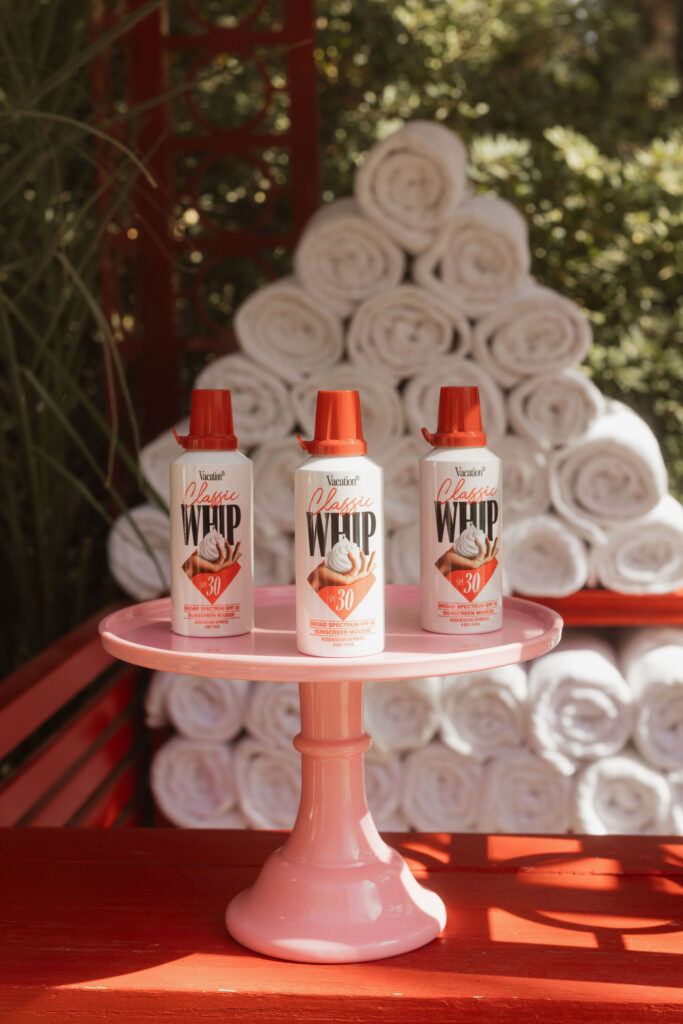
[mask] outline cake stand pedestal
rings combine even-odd
[[[451,637],[419,629],[419,588],[388,586],[387,592],[387,641],[384,653],[368,657],[327,659],[302,655],[296,650],[294,587],[258,588],[255,593],[255,629],[240,637],[207,639],[177,636],[170,630],[170,600],[164,599],[133,606],[107,616],[99,626],[103,645],[112,654],[134,664],[181,673],[229,678],[299,682],[302,730],[293,742],[303,764],[301,802],[294,827],[281,848],[267,859],[255,884],[231,900],[225,916],[232,937],[254,951],[289,960],[326,963],[366,961],[395,955],[420,947],[438,935],[447,919],[441,898],[420,886],[399,854],[381,840],[368,809],[364,789],[363,754],[372,741],[362,730],[363,681],[441,675],[499,667],[543,654],[555,647],[561,635],[561,618],[542,606],[516,598],[504,599],[504,627],[495,633]]]

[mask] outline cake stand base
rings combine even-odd
[[[371,742],[362,731],[362,682],[300,683],[302,732],[293,740],[302,760],[302,796],[296,823],[286,843],[267,860],[255,884],[232,900],[226,913],[226,924],[233,938],[254,951],[289,960],[324,963],[358,962],[393,956],[420,947],[437,936],[446,923],[445,907],[439,896],[421,887],[399,854],[385,844],[378,833],[366,804],[362,759]]]
[[[387,860],[371,867],[365,864],[333,869],[289,862],[284,850],[277,851],[267,860],[255,885],[238,895],[227,908],[226,921],[229,932],[241,944],[257,952],[288,960],[316,963],[339,963],[365,961],[397,955],[418,948],[435,938],[445,926],[446,912],[440,896],[421,888],[398,852],[386,847]]]

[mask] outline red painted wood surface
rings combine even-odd
[[[13,829],[0,834],[0,964],[0,1019],[15,1024],[68,1020],[70,1024],[188,1022],[355,1022],[395,1021],[499,1024],[584,1021],[605,1024],[683,1020],[682,919],[683,840],[660,837],[549,837],[409,835],[392,838],[421,880],[444,897],[450,914],[445,934],[426,947],[402,956],[366,964],[333,966],[292,964],[258,956],[234,944],[223,928],[226,901],[254,878],[265,856],[283,840],[279,834],[128,829],[122,831]]]
[[[601,589],[585,589],[563,598],[541,597],[526,599],[536,601],[558,612],[563,618],[565,626],[586,626],[591,627],[614,626],[656,626],[683,625],[683,589],[668,594],[636,595],[624,594]]]

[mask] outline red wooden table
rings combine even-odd
[[[31,829],[0,830],[0,1021],[7,1024],[42,1021],[137,1024],[240,1022],[422,1022],[588,1022],[683,1021],[683,840],[671,838],[554,836],[406,835],[391,838],[418,877],[441,895],[449,908],[446,932],[427,946],[399,957],[352,965],[314,965],[282,962],[248,952],[230,939],[223,924],[226,901],[254,879],[263,860],[284,838],[276,833],[157,830]]]

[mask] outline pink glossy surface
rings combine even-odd
[[[371,743],[362,726],[362,682],[357,680],[320,685],[314,682],[300,683],[301,732],[293,741],[302,761],[302,790],[298,817],[283,847],[270,856],[253,886],[239,894],[227,908],[226,924],[233,937],[251,949],[280,958],[321,963],[350,962],[377,959],[412,950],[434,939],[446,924],[446,910],[441,898],[418,883],[399,854],[382,841],[368,809],[364,788],[363,755]]]
[[[419,885],[398,853],[383,843],[368,809],[364,788],[363,753],[371,743],[362,728],[362,680],[418,677],[491,668],[527,659],[550,651],[561,638],[561,617],[542,606],[516,598],[504,599],[504,627],[498,632],[469,637],[447,636],[422,631],[419,624],[419,588],[387,586],[387,644],[384,653],[370,657],[323,659],[300,654],[296,649],[294,587],[258,588],[255,593],[255,628],[249,635],[211,640],[181,637],[170,632],[170,599],[141,604],[111,614],[99,625],[103,644],[112,655],[142,666],[185,673],[262,680],[299,681],[302,732],[293,740],[302,764],[302,794],[297,820],[283,847],[270,856],[254,884],[229,903],[225,923],[235,939],[258,952],[281,958],[318,963],[355,962],[396,955],[419,947],[437,936],[445,924],[445,908],[439,896]]]
[[[562,621],[558,614],[537,604],[518,598],[504,598],[504,625],[500,631],[472,636],[451,636],[425,632],[419,626],[419,588],[393,585],[386,587],[387,608],[386,647],[382,654],[359,658],[319,658],[301,654],[296,650],[294,586],[257,588],[255,592],[255,627],[252,633],[236,637],[211,639],[183,637],[170,632],[170,599],[166,598],[131,606],[107,616],[99,626],[104,649],[122,660],[145,667],[198,675],[285,681],[339,681],[360,676],[365,680],[405,678],[475,671],[526,660],[550,651],[560,640]]]

